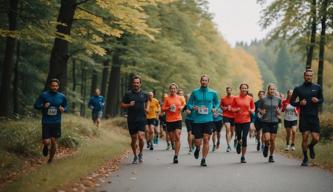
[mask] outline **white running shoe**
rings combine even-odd
[[[290,145],[286,145],[285,151],[289,151],[290,149]]]

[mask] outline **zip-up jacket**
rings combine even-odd
[[[263,114],[263,115],[261,119],[262,122],[271,123],[277,123],[279,122],[277,110],[279,110],[281,107],[281,99],[275,96],[265,96],[264,98],[260,100],[259,105],[259,109],[263,110],[264,108],[266,112],[267,113]]]
[[[188,104],[188,108],[193,111],[193,116],[194,123],[203,123],[212,122],[213,120],[213,116],[212,109],[215,108],[219,107],[219,102],[217,94],[215,90],[210,89],[206,87],[202,87],[200,88],[194,89],[189,99]],[[199,111],[194,111],[193,109],[194,105],[199,107]]]
[[[92,112],[95,113],[99,112],[104,110],[104,97],[102,96],[97,96],[95,95],[91,97],[89,101],[88,106],[90,108],[92,108]]]

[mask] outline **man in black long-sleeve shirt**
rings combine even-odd
[[[290,102],[291,102],[291,105],[300,107],[300,115],[299,128],[302,133],[302,146],[304,158],[301,166],[308,166],[308,162],[307,149],[309,149],[311,159],[315,159],[314,145],[319,141],[320,135],[320,130],[318,112],[320,105],[324,102],[322,90],[320,85],[312,83],[313,73],[311,69],[307,69],[304,73],[304,83],[294,89]],[[308,144],[308,138],[311,133],[312,138],[311,142],[312,143]],[[298,101],[295,100],[298,98]]]

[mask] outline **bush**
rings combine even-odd
[[[40,127],[36,126],[36,120],[32,119],[27,120],[29,121],[20,121],[6,120],[2,120],[0,128],[0,147],[6,151],[15,153],[28,156],[36,156],[38,153],[38,145],[40,142]]]
[[[333,140],[333,114],[331,113],[324,113],[320,115],[320,119],[321,135],[321,140],[325,142]]]

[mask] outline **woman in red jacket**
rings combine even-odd
[[[247,147],[247,138],[250,126],[251,120],[251,114],[253,114],[255,110],[255,108],[253,98],[248,95],[248,91],[249,87],[248,84],[242,83],[239,88],[240,92],[239,96],[236,96],[233,101],[232,110],[234,113],[234,118],[236,130],[237,140],[237,145],[236,150],[239,155],[242,152],[241,160],[241,163],[246,163],[245,156],[246,151]]]

